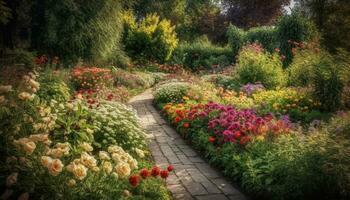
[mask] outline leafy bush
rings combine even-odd
[[[227,35],[228,39],[228,43],[231,48],[233,52],[233,55],[236,56],[244,45],[244,44],[259,43],[267,50],[272,53],[275,48],[276,48],[278,44],[276,40],[276,29],[277,28],[264,26],[260,27],[252,28],[247,31],[245,31],[231,24],[228,28]]]
[[[319,36],[315,26],[312,22],[307,19],[303,17],[298,13],[293,13],[290,15],[284,15],[279,21],[277,25],[277,38],[280,48],[281,53],[285,58],[283,63],[285,67],[291,63],[293,58],[293,54],[292,49],[295,47],[294,42],[298,42],[297,43],[305,41],[318,40]]]
[[[350,137],[350,113],[349,111],[345,112],[343,111],[341,111],[337,113],[331,118],[329,123],[324,125],[326,126],[324,128],[331,134],[335,136],[343,136],[349,139]]]
[[[232,53],[234,57],[236,56],[241,48],[245,42],[245,34],[244,30],[241,29],[231,24],[230,25],[228,28],[227,35],[228,39],[228,43],[229,45],[232,49]]]
[[[314,86],[314,90],[313,94],[321,103],[321,108],[326,111],[333,111],[339,109],[341,102],[341,95],[343,87],[343,83],[339,75],[339,71],[332,57],[326,54],[321,54],[320,59],[314,66],[314,77],[313,82]]]
[[[313,83],[313,79],[315,67],[314,68],[315,64],[320,60],[319,55],[314,52],[314,50],[301,50],[303,51],[298,51],[295,55],[293,61],[289,67],[288,69],[289,77],[289,85],[296,86],[309,86]]]
[[[251,44],[253,45],[248,45],[243,48],[240,52],[238,56],[238,60],[237,67],[235,70],[236,75],[241,84],[254,83],[260,82],[267,88],[274,88],[279,86],[283,86],[285,83],[285,76],[279,56],[276,54],[271,54],[265,51],[260,45],[256,44]]]
[[[175,31],[175,27],[171,26],[170,21],[165,19],[160,20],[160,17],[156,14],[150,14],[148,15],[138,23],[131,12],[124,12],[123,16],[125,33],[124,31],[123,42],[125,49],[129,56],[136,59],[146,59],[155,60],[159,62],[163,62],[168,60],[171,57],[172,53],[176,47],[178,42]]]
[[[45,70],[39,77],[38,80],[42,87],[40,89],[37,93],[37,94],[40,98],[45,100],[49,102],[51,99],[55,100],[59,102],[64,102],[68,101],[71,95],[71,91],[69,87],[64,80],[62,80],[60,76],[58,74],[54,74],[54,72],[49,70]]]
[[[263,27],[252,28],[247,31],[245,37],[245,42],[252,43],[260,43],[267,51],[271,52],[275,51],[274,50],[277,46],[278,45],[276,41],[276,28],[272,27],[267,27],[261,26]]]
[[[100,63],[104,62],[117,61],[125,62],[126,60],[120,41],[123,29],[120,15],[125,5],[129,4],[128,1],[100,0],[99,1],[89,0],[82,2],[74,2],[70,0],[65,0],[59,3],[51,0],[44,4],[35,2],[30,10],[33,10],[31,17],[33,25],[30,32],[32,47],[53,56],[59,56],[65,62],[70,63],[74,63],[80,58]]]
[[[308,47],[305,49],[295,49],[294,51],[295,57],[288,70],[290,75],[289,79],[290,85],[299,86],[312,86],[314,97],[319,100],[322,104],[321,108],[326,111],[332,111],[339,108],[342,103],[342,96],[343,88],[348,83],[347,72],[350,65],[344,55],[339,54],[337,55],[331,55],[324,51],[320,51],[317,47],[313,48]]]
[[[180,102],[187,93],[188,89],[190,88],[189,84],[181,82],[173,82],[169,83],[166,83],[162,85],[160,85],[157,89],[156,87],[155,96],[155,102],[158,103],[159,103]]]
[[[171,62],[172,63],[183,65],[183,66],[188,68],[193,71],[197,71],[203,69],[210,69],[223,67],[227,66],[231,64],[233,60],[233,56],[230,48],[224,47],[215,46],[209,42],[202,41],[198,41],[193,43],[186,43],[180,44],[175,50]]]
[[[230,76],[226,75],[218,74],[214,74],[210,75],[206,75],[201,77],[203,81],[210,82],[212,83],[218,87],[221,87],[227,90],[231,90],[238,91],[240,87],[240,85],[238,81],[234,78]]]
[[[34,69],[35,66],[33,62],[35,58],[35,54],[32,52],[27,51],[23,49],[17,49],[9,50],[11,49],[6,49],[2,52],[0,52],[0,56],[1,58],[0,63],[0,67],[7,66],[19,66],[23,65],[23,68],[25,68],[25,70],[30,70]]]

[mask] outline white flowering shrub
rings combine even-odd
[[[179,102],[182,100],[183,96],[185,96],[190,88],[190,86],[188,83],[182,82],[171,82],[160,85],[157,89],[156,87],[156,89],[154,97],[155,97],[155,102],[158,103],[167,103],[171,102],[174,103]]]
[[[92,114],[94,129],[94,134],[95,140],[94,145],[102,149],[106,144],[115,144],[120,146],[127,150],[138,149],[144,149],[146,145],[145,142],[144,131],[140,127],[137,120],[135,112],[130,108],[121,103],[108,101],[102,101],[100,106],[92,108]]]

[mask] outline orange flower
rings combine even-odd
[[[183,127],[187,129],[188,128],[190,127],[190,124],[186,122],[186,123],[183,124]]]

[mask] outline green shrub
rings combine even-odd
[[[279,21],[277,25],[277,40],[279,44],[280,48],[281,54],[285,56],[284,62],[283,63],[285,67],[291,63],[293,58],[293,54],[292,49],[295,48],[294,42],[300,43],[300,42],[313,40],[317,40],[319,36],[314,24],[310,21],[297,13],[293,13],[292,15],[286,15],[282,17]]]
[[[261,44],[267,51],[271,52],[275,51],[274,50],[277,46],[278,45],[276,41],[276,30],[274,27],[270,27],[262,26],[263,27],[258,27],[249,29],[246,34],[244,40],[249,43],[253,43],[256,42]]]
[[[202,77],[203,80],[205,81],[214,83],[217,87],[221,87],[225,89],[230,90],[239,91],[240,87],[240,85],[236,79],[230,76],[218,74],[215,74],[211,75],[207,75]]]
[[[49,103],[52,99],[58,102],[64,102],[68,101],[71,95],[71,91],[69,87],[69,83],[68,86],[65,81],[58,75],[54,74],[52,70],[46,70],[39,76],[38,80],[41,85],[41,86],[37,94],[40,98],[45,100]]]
[[[232,49],[233,56],[236,56],[243,45],[245,41],[245,34],[244,30],[241,29],[231,24],[230,25],[228,28],[227,35],[228,39],[228,43],[229,45]]]
[[[258,44],[251,44],[253,45],[248,45],[244,47],[240,52],[238,56],[238,60],[237,67],[234,72],[241,84],[254,83],[260,82],[267,88],[274,88],[279,86],[283,86],[285,83],[285,76],[284,72],[282,68],[282,62],[277,54],[271,54],[267,52]]]
[[[171,83],[166,83],[158,87],[155,92],[155,102],[158,104],[163,103],[167,103],[174,102],[172,103],[179,102],[180,102],[187,93],[190,87],[189,84],[182,82],[169,82]]]
[[[102,62],[117,61],[125,62],[126,59],[120,41],[123,29],[120,15],[124,7],[129,2],[125,1],[103,0],[87,0],[83,2],[65,0],[60,2],[49,0],[44,4],[39,2],[33,3],[32,11],[32,22],[33,26],[30,34],[32,47],[42,52],[48,53],[53,56],[59,56],[62,62],[75,63],[80,57],[90,61],[102,63]]]
[[[124,26],[125,31],[123,37],[123,42],[125,49],[129,56],[135,59],[144,59],[155,60],[159,62],[163,62],[168,60],[171,57],[172,53],[176,47],[178,42],[175,31],[175,27],[171,25],[170,21],[165,19],[161,20],[157,14],[150,14],[145,17],[140,23],[137,23],[132,13],[130,12],[124,12],[123,16]]]
[[[180,44],[175,50],[172,58],[171,63],[183,65],[193,71],[196,71],[202,69],[212,69],[213,66],[218,67],[224,67],[229,65],[233,62],[233,57],[231,49],[226,47],[221,47],[213,45],[209,42],[201,41],[196,41],[198,42]]]
[[[322,53],[319,60],[314,66],[314,76],[313,80],[314,90],[313,94],[321,103],[321,108],[326,111],[332,111],[340,109],[341,103],[341,95],[343,87],[343,83],[339,75],[339,71],[336,66],[335,62],[331,56],[324,53]]]
[[[27,51],[22,49],[17,49],[9,50],[11,49],[6,49],[2,52],[0,52],[0,58],[1,56],[0,63],[0,67],[7,66],[14,66],[18,67],[19,66],[23,66],[24,70],[32,70],[35,66],[34,62],[33,62],[35,59],[35,54],[32,52]]]
[[[298,51],[294,57],[293,61],[289,67],[288,69],[289,77],[289,85],[296,86],[309,86],[312,84],[314,73],[313,75],[314,70],[314,66],[315,64],[319,59],[319,55],[317,54],[312,50],[306,50],[302,51]]]

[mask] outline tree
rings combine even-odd
[[[350,34],[348,34],[350,31],[350,0],[299,0],[298,2],[300,11],[301,9],[305,15],[313,20],[322,34],[323,38],[322,42],[330,51],[335,52],[337,48],[343,48],[350,52]]]
[[[229,21],[233,24],[242,28],[248,28],[263,25],[271,25],[283,12],[283,7],[290,4],[290,0],[272,0],[268,1],[268,3],[264,0],[222,0],[222,5],[224,9],[226,15]]]
[[[122,25],[121,12],[131,1],[99,0],[87,0],[83,1],[73,0],[64,0],[60,1],[50,0],[36,0],[33,9],[33,22],[32,47],[46,53],[71,60],[75,60],[78,58],[82,58],[94,61],[101,61],[101,62],[114,60],[123,55],[120,42],[121,36],[123,29]]]

